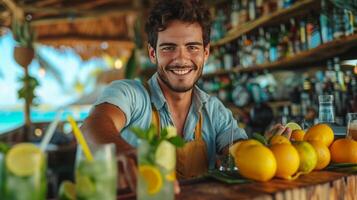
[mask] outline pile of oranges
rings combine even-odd
[[[331,162],[338,163],[357,163],[357,142],[352,139],[345,138],[334,140],[334,134],[332,129],[326,124],[318,124],[313,126],[305,132],[295,123],[288,123],[293,126],[287,126],[293,129],[290,141],[287,137],[280,135],[275,135],[270,138],[267,145],[252,139],[236,142],[230,149],[230,154],[234,157],[235,163],[242,175],[247,178],[259,181],[267,181],[275,177],[291,180],[296,179],[299,175],[309,173],[314,170],[321,170],[327,167]]]

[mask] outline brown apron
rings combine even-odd
[[[176,149],[176,174],[179,179],[185,179],[195,177],[202,175],[208,171],[208,167],[207,148],[205,143],[202,137],[202,123],[203,121],[201,111],[200,113],[199,120],[195,127],[194,140],[185,143],[184,147]],[[160,129],[160,119],[159,114],[153,104],[152,106],[152,123]],[[148,92],[150,90],[147,88]]]
[[[202,137],[202,114],[200,113],[199,121],[196,125],[195,130],[195,136],[193,141],[186,142],[185,146],[176,150],[176,174],[179,179],[185,179],[195,177],[203,174],[207,172],[208,168],[207,149],[206,145]],[[156,127],[160,127],[160,123],[158,111],[154,107],[152,111],[152,116],[153,122]]]

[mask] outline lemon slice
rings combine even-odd
[[[59,200],[75,200],[76,198],[75,184],[73,182],[69,181],[63,181],[60,186],[59,193]]]
[[[290,131],[298,130],[302,130],[301,126],[298,124],[294,122],[290,122],[286,124],[285,127],[288,127],[292,130]]]
[[[84,197],[89,197],[95,193],[96,192],[96,188],[95,183],[91,181],[90,177],[86,176],[77,175],[76,178],[76,182],[75,187],[77,195],[77,196]]]
[[[17,176],[29,176],[34,174],[43,164],[45,157],[43,153],[38,147],[33,144],[29,143],[21,143],[14,146],[14,147],[10,149],[6,156],[6,166],[9,171]]]
[[[139,166],[139,172],[140,176],[144,179],[147,185],[147,192],[152,195],[155,194],[160,191],[163,185],[163,181],[160,172],[157,167],[156,167],[149,165],[143,165]]]
[[[173,146],[170,142],[163,140],[159,145],[155,153],[155,159],[157,164],[169,171],[175,168],[176,162],[176,153],[175,146]]]
[[[176,172],[177,171],[173,170],[165,176],[167,181],[175,181],[176,179]]]

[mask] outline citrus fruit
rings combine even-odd
[[[176,172],[177,171],[173,170],[172,171],[168,173],[165,177],[167,181],[175,181],[176,179]]]
[[[9,171],[17,176],[28,176],[32,175],[43,166],[43,165],[45,161],[45,157],[43,153],[38,147],[33,144],[29,143],[21,143],[16,145],[8,151],[8,152],[5,159],[6,159],[6,166]]]
[[[95,183],[89,178],[91,177],[76,174],[75,182],[76,180],[75,189],[78,197],[84,197],[84,198],[92,196],[96,191]]]
[[[158,168],[150,165],[142,165],[140,166],[139,167],[139,173],[142,178],[143,176],[143,178],[147,185],[147,190],[148,194],[155,194],[158,192],[159,192],[163,185],[163,182],[162,177]]]
[[[75,184],[73,182],[69,181],[63,181],[60,186],[59,191],[59,200],[75,200],[76,198],[76,193]]]
[[[327,146],[326,146],[320,141],[312,141],[310,142],[309,142],[314,148],[317,154],[317,164],[315,168],[315,170],[319,170],[323,169],[330,163],[331,157],[330,152]]]
[[[296,130],[292,131],[292,133],[290,139],[292,141],[303,141],[304,139],[305,131],[303,130]]]
[[[287,127],[291,129],[291,131],[298,130],[302,130],[301,126],[298,124],[294,122],[290,122],[286,124],[285,127]]]
[[[328,147],[330,146],[334,139],[334,133],[332,129],[326,124],[319,124],[312,126],[306,133],[303,140],[308,141],[320,141]]]
[[[291,179],[291,176],[296,173],[299,167],[300,161],[299,155],[297,151],[291,144],[284,143],[282,144],[276,144],[271,146],[270,148],[274,155],[277,163],[277,170],[275,176],[278,177],[286,179]]]
[[[271,150],[264,146],[260,144],[251,144],[238,151],[238,155],[235,160],[240,173],[245,177],[255,180],[260,181],[267,181],[271,179],[275,174],[277,167],[276,161],[274,155]]]
[[[167,132],[168,133],[167,138],[169,138],[177,136],[177,131],[175,127],[170,125],[171,126],[167,126],[166,128]]]
[[[156,163],[161,166],[167,170],[173,170],[176,164],[176,153],[175,146],[174,146],[169,142],[165,140],[159,144],[159,145],[155,153],[155,155]]]
[[[229,151],[233,158],[236,158],[238,156],[238,152],[243,149],[251,145],[261,145],[263,144],[258,141],[253,139],[247,139],[249,140],[245,140],[239,141],[232,145],[229,149]]]
[[[331,156],[331,160],[334,162],[339,163],[357,163],[357,142],[352,139],[342,138],[344,139],[339,139],[334,141],[330,147]]]
[[[273,145],[277,144],[281,144],[285,143],[287,144],[291,144],[288,138],[282,135],[275,135],[271,137],[269,141],[269,144]]]
[[[317,155],[315,150],[311,144],[305,141],[297,141],[299,142],[294,142],[293,145],[296,149],[298,152],[300,160],[300,163],[298,171],[305,172],[303,173],[308,173],[312,171],[315,167],[317,163]]]

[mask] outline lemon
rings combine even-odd
[[[294,122],[290,122],[286,124],[285,127],[287,127],[291,129],[291,131],[298,130],[302,130],[301,126],[298,124]]]
[[[236,165],[238,168],[241,175],[247,178],[259,181],[267,181],[271,179],[275,175],[277,168],[277,163],[273,153],[271,150],[264,146],[259,144],[252,144],[237,151],[238,155],[235,160]]]
[[[75,187],[77,195],[77,196],[82,197],[89,197],[95,193],[96,191],[95,183],[91,181],[90,177],[86,176],[76,175],[76,183]]]
[[[177,131],[175,127],[173,126],[168,126],[166,127],[167,133],[168,133],[167,138],[169,138],[177,136]]]
[[[293,145],[295,147],[299,154],[300,162],[299,169],[298,171],[305,173],[309,173],[316,167],[318,159],[316,151],[313,146],[309,143],[305,141],[296,141],[298,142],[294,142]]]
[[[177,171],[173,170],[165,176],[167,181],[175,181],[176,179],[176,172]]]
[[[6,166],[9,171],[17,176],[29,176],[33,175],[36,171],[40,169],[43,164],[45,160],[45,157],[43,153],[38,147],[33,144],[29,143],[21,143],[14,146],[14,147],[10,149],[6,156]]]
[[[139,173],[142,178],[143,176],[143,178],[147,185],[147,190],[148,194],[155,194],[160,191],[163,185],[163,182],[162,177],[158,168],[150,165],[143,165],[139,166]]]
[[[278,144],[291,144],[288,138],[282,135],[276,135],[272,136],[269,140],[269,144],[273,145]]]
[[[60,186],[59,193],[59,200],[75,200],[76,198],[75,184],[73,182],[69,181],[63,181]]]
[[[155,159],[157,164],[169,171],[175,168],[176,162],[176,153],[175,146],[173,146],[170,142],[163,140],[159,145],[155,153]]]

